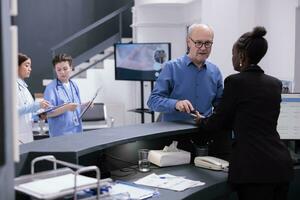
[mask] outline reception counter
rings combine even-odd
[[[191,122],[159,122],[157,123],[142,124],[89,131],[80,134],[50,138],[39,140],[26,144],[20,145],[20,162],[16,163],[16,176],[30,173],[30,164],[31,160],[38,156],[45,155],[54,155],[57,159],[81,165],[89,165],[91,160],[102,163],[110,162],[108,158],[112,158],[116,162],[128,162],[129,164],[136,164],[137,148],[144,148],[153,149],[152,146],[160,147],[179,137],[185,137],[189,134],[201,134],[196,126]],[[159,174],[164,173],[169,173],[174,175],[185,176],[190,179],[195,180],[200,180],[206,182],[206,185],[190,189],[183,192],[177,192],[160,189],[160,199],[200,199],[223,199],[224,196],[228,195],[229,189],[226,182],[227,178],[227,173],[223,172],[217,172],[198,168],[192,165],[184,165],[180,166],[154,169],[151,171]],[[300,196],[298,188],[300,184],[300,169],[296,168],[294,181],[291,186],[291,191],[289,199],[296,199]],[[130,176],[123,177],[122,180],[133,181],[147,174],[142,173],[138,173]],[[42,164],[36,167],[44,171],[44,167],[50,167],[46,164]],[[110,166],[106,171],[114,170]],[[105,155],[105,159],[100,157]],[[106,170],[101,169],[103,173]],[[132,145],[135,148],[131,149]]]
[[[141,124],[128,126],[94,130],[85,132],[81,134],[70,135],[39,140],[26,144],[20,145],[20,162],[16,164],[16,176],[26,174],[30,172],[30,163],[33,158],[43,155],[54,155],[56,158],[77,164],[80,164],[80,158],[101,150],[124,144],[140,141],[152,140],[163,138],[192,133],[197,133],[198,129],[192,122],[161,122],[157,123]]]

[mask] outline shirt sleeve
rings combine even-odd
[[[171,68],[172,70],[172,65],[167,63],[164,67],[157,80],[154,88],[148,100],[147,104],[150,109],[151,110],[157,112],[171,112],[175,111],[175,107],[177,100],[175,99],[170,98],[170,95],[174,87],[173,83],[174,81],[172,77],[172,73]]]
[[[201,120],[200,124],[199,126],[204,129],[208,131],[215,131],[220,130],[226,128],[232,128],[232,121],[234,117],[236,111],[237,101],[237,97],[238,83],[233,79],[229,77],[230,78],[226,78],[224,82],[225,84],[223,93],[223,97],[211,116],[207,118]]]
[[[51,104],[49,105],[58,106],[58,104],[55,92],[52,85],[49,84],[46,88],[44,92],[44,99],[48,101]]]
[[[24,114],[36,112],[40,107],[40,106],[39,102],[34,102],[27,105],[25,105],[19,106],[21,105],[17,104],[17,108],[19,115],[23,115]],[[20,95],[20,94],[16,95],[19,97],[17,98],[21,98]],[[21,99],[17,99],[19,100],[17,101],[21,101]],[[22,92],[18,90],[18,89],[16,90],[20,92]]]
[[[34,103],[27,105],[22,106],[18,106],[18,111],[20,115],[26,114],[29,113],[33,113],[37,111],[40,107],[40,106],[39,102],[34,102]]]

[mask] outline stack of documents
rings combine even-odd
[[[187,179],[183,178],[185,177],[176,176],[168,174],[164,174],[158,175],[154,173],[153,173],[149,175],[134,182],[137,184],[138,184],[155,187],[167,189],[178,191],[183,191],[189,188],[200,186],[204,185],[206,183],[199,181],[195,181]]]
[[[54,197],[59,196],[64,193],[73,193],[72,189],[74,189],[74,185],[75,175],[73,174],[67,174],[65,175],[59,176],[51,178],[43,179],[21,184],[15,187],[16,190],[23,192],[30,195],[41,199]],[[88,188],[92,186],[96,187],[97,179],[84,176],[80,175],[77,175],[77,188],[81,187]]]

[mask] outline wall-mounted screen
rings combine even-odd
[[[281,139],[294,140],[299,140],[300,138],[300,94],[298,93],[293,93],[289,94],[282,94],[282,98],[281,107],[280,113],[278,121],[277,129],[279,133]]]
[[[118,80],[148,81],[155,81],[164,65],[165,62],[171,59],[171,47],[170,43],[117,43],[114,50],[115,62],[115,79]]]

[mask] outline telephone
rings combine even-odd
[[[208,169],[217,170],[224,170],[226,171],[229,165],[229,162],[226,161],[215,157],[207,156],[198,156],[197,158],[196,156],[194,160],[195,166],[204,168]]]

